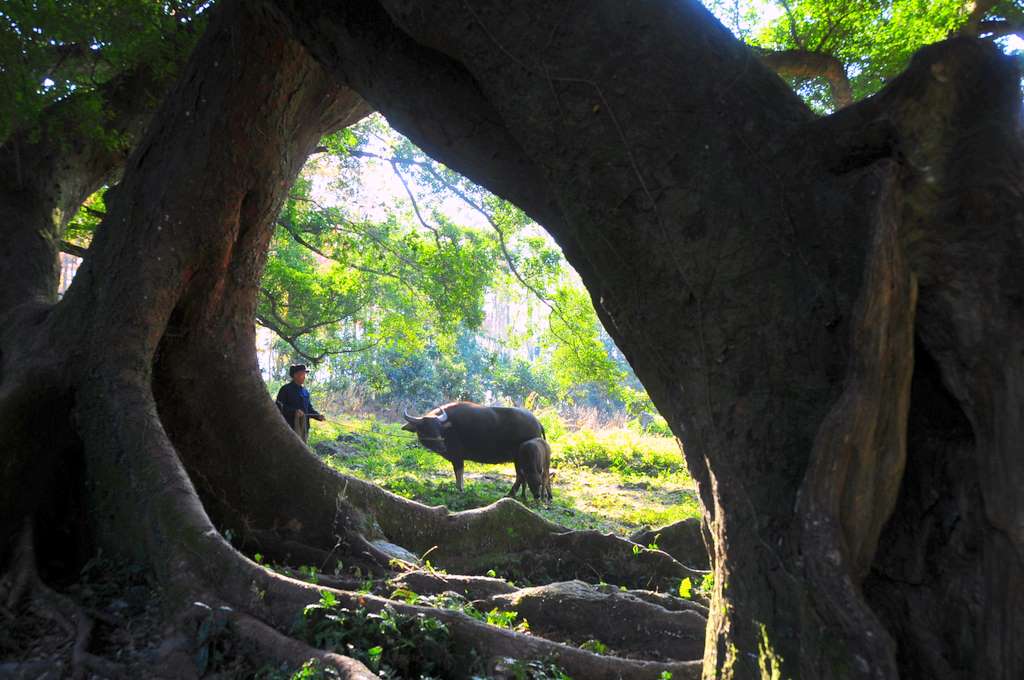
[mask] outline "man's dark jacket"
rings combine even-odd
[[[302,411],[308,416],[322,416],[315,409],[311,403],[309,391],[295,382],[289,382],[282,386],[279,391],[276,399],[286,420],[290,424],[294,422],[295,411]]]

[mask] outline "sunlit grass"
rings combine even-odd
[[[530,500],[529,506],[549,520],[567,527],[628,534],[645,525],[658,527],[700,514],[694,485],[674,439],[622,428],[568,432],[560,428],[547,428],[552,440],[554,478],[554,501],[549,509]],[[365,479],[403,496],[431,505],[444,505],[453,511],[485,506],[503,497],[515,480],[511,464],[489,465],[467,462],[464,493],[456,491],[451,464],[438,455],[417,445],[414,435],[401,430],[399,424],[342,416],[325,423],[313,423],[310,445],[346,434],[356,434],[356,440],[346,444],[351,455],[328,457],[327,462],[344,473]]]

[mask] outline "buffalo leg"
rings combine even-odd
[[[456,479],[457,490],[462,493],[463,489],[463,483],[464,461],[460,459],[456,460],[453,460],[452,463]]]
[[[551,451],[550,446],[545,440],[544,444],[545,448],[545,455],[542,473],[543,487],[546,499],[549,504],[553,501],[553,497],[551,487],[552,479],[554,475],[550,470],[551,464]]]
[[[516,475],[514,484],[506,495],[509,497],[514,498],[518,490],[524,486],[524,476],[522,467],[519,461],[515,461],[515,473]]]

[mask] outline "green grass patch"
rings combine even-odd
[[[567,433],[558,439],[555,460],[570,465],[602,470],[612,470],[623,476],[652,476],[681,473],[687,477],[685,463],[676,441],[672,438],[651,434],[643,434],[627,428],[615,428],[596,432],[588,430]]]
[[[606,531],[626,535],[645,525],[658,527],[700,514],[695,488],[675,439],[625,428],[572,431],[546,414],[544,425],[553,450],[554,502],[547,508],[529,499],[530,508],[552,521],[570,528]],[[399,424],[346,416],[312,424],[309,444],[346,437],[347,456],[330,456],[325,460],[339,471],[371,481],[395,493],[431,505],[443,505],[454,511],[484,506],[503,498],[515,480],[512,464],[488,465],[466,462],[465,492],[456,491],[452,466],[440,456],[418,445],[413,434],[401,430]]]

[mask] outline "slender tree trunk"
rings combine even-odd
[[[1024,637],[1024,504],[1020,450],[1024,381],[1020,258],[1022,254],[1018,73],[994,48],[964,38],[924,49],[896,82],[873,99],[820,121],[696,2],[523,3],[370,1],[340,4],[278,0],[277,5],[316,56],[429,153],[523,207],[552,232],[582,276],[604,322],[684,444],[714,540],[715,585],[705,658],[706,677],[755,677],[777,667],[784,678],[1021,677],[1024,661],[1016,641]],[[962,603],[952,615],[939,615],[950,592]],[[928,415],[933,406],[949,416],[936,420]]]

